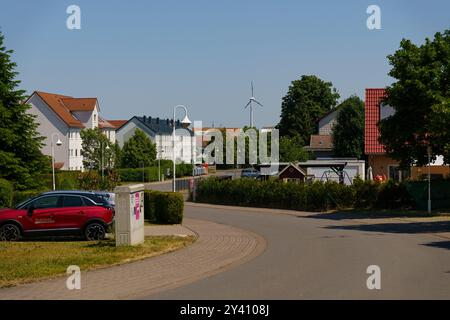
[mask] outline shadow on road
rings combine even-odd
[[[402,223],[390,223],[368,224],[353,225],[335,226],[329,226],[324,228],[330,229],[345,230],[354,230],[371,232],[392,233],[418,234],[421,233],[433,233],[450,232],[450,221],[435,221],[433,222],[424,222]]]
[[[437,241],[439,242],[434,242],[422,244],[425,246],[444,249],[450,250],[450,241]],[[448,273],[450,273],[449,271]]]
[[[428,217],[434,216],[435,215],[430,215],[425,212],[419,211],[412,211],[390,210],[368,211],[346,210],[327,213],[317,213],[307,216],[307,218],[323,219],[334,220],[341,220],[364,219],[376,219],[395,218]]]

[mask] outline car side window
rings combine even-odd
[[[83,199],[79,196],[64,196],[63,207],[76,207],[85,206]]]
[[[59,196],[44,196],[46,197],[41,197],[27,204],[27,208],[34,207],[32,208],[39,209],[55,208],[59,207],[61,197]]]
[[[82,197],[83,203],[84,201],[84,206],[96,206],[94,202],[92,202],[94,201],[90,199],[85,197]]]

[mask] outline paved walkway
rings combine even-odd
[[[145,226],[145,235],[148,236],[195,236],[197,235],[194,231],[190,229],[185,226],[179,224],[177,225],[149,225]]]
[[[261,254],[266,249],[266,243],[263,238],[253,233],[225,225],[201,220],[185,219],[183,226],[173,226],[185,232],[185,227],[195,232],[199,237],[193,245],[181,250],[136,262],[93,271],[81,272],[81,290],[67,290],[66,285],[66,277],[64,276],[53,279],[0,290],[0,299],[134,299],[160,292],[167,289],[175,288],[232,268],[248,261]]]

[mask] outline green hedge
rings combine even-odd
[[[144,209],[145,219],[151,222],[159,224],[178,224],[182,223],[183,218],[184,204],[182,193],[164,192],[150,190],[146,190],[144,194]]]
[[[142,168],[125,168],[117,169],[117,173],[118,173],[120,177],[120,181],[129,182],[139,182],[143,181],[143,177],[145,182],[151,182],[158,181],[158,165],[150,167]],[[192,175],[193,166],[190,164],[178,164],[176,168],[176,173],[177,177],[188,176]],[[172,173],[172,162],[168,160],[162,161],[160,169],[161,171],[161,176],[165,176],[168,168]]]
[[[402,208],[409,207],[413,204],[406,190],[405,185],[391,182],[383,184],[376,184],[372,182],[356,181],[353,186],[342,185],[335,182],[315,182],[311,184],[300,184],[292,182],[284,183],[278,180],[259,181],[250,179],[222,180],[215,178],[198,180],[196,194],[196,201],[209,203],[286,209],[316,211],[356,207],[361,208]]]
[[[9,207],[12,205],[13,199],[13,194],[14,190],[13,185],[12,183],[5,179],[0,178],[0,208],[5,207]]]
[[[36,196],[43,192],[45,192],[41,190],[29,190],[25,191],[16,191],[14,192],[13,201],[13,206],[15,206],[24,201],[28,199]]]

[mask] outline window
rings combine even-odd
[[[75,149],[75,156],[78,156],[78,152],[77,154],[78,149]]]
[[[94,114],[94,122],[96,122],[97,121],[96,116],[96,114]]]
[[[61,197],[59,196],[45,196],[32,201],[26,205],[26,208],[34,207],[36,209],[57,208],[59,204],[61,199]]]
[[[64,196],[63,207],[77,207],[84,206],[84,204],[83,199],[79,196]]]

